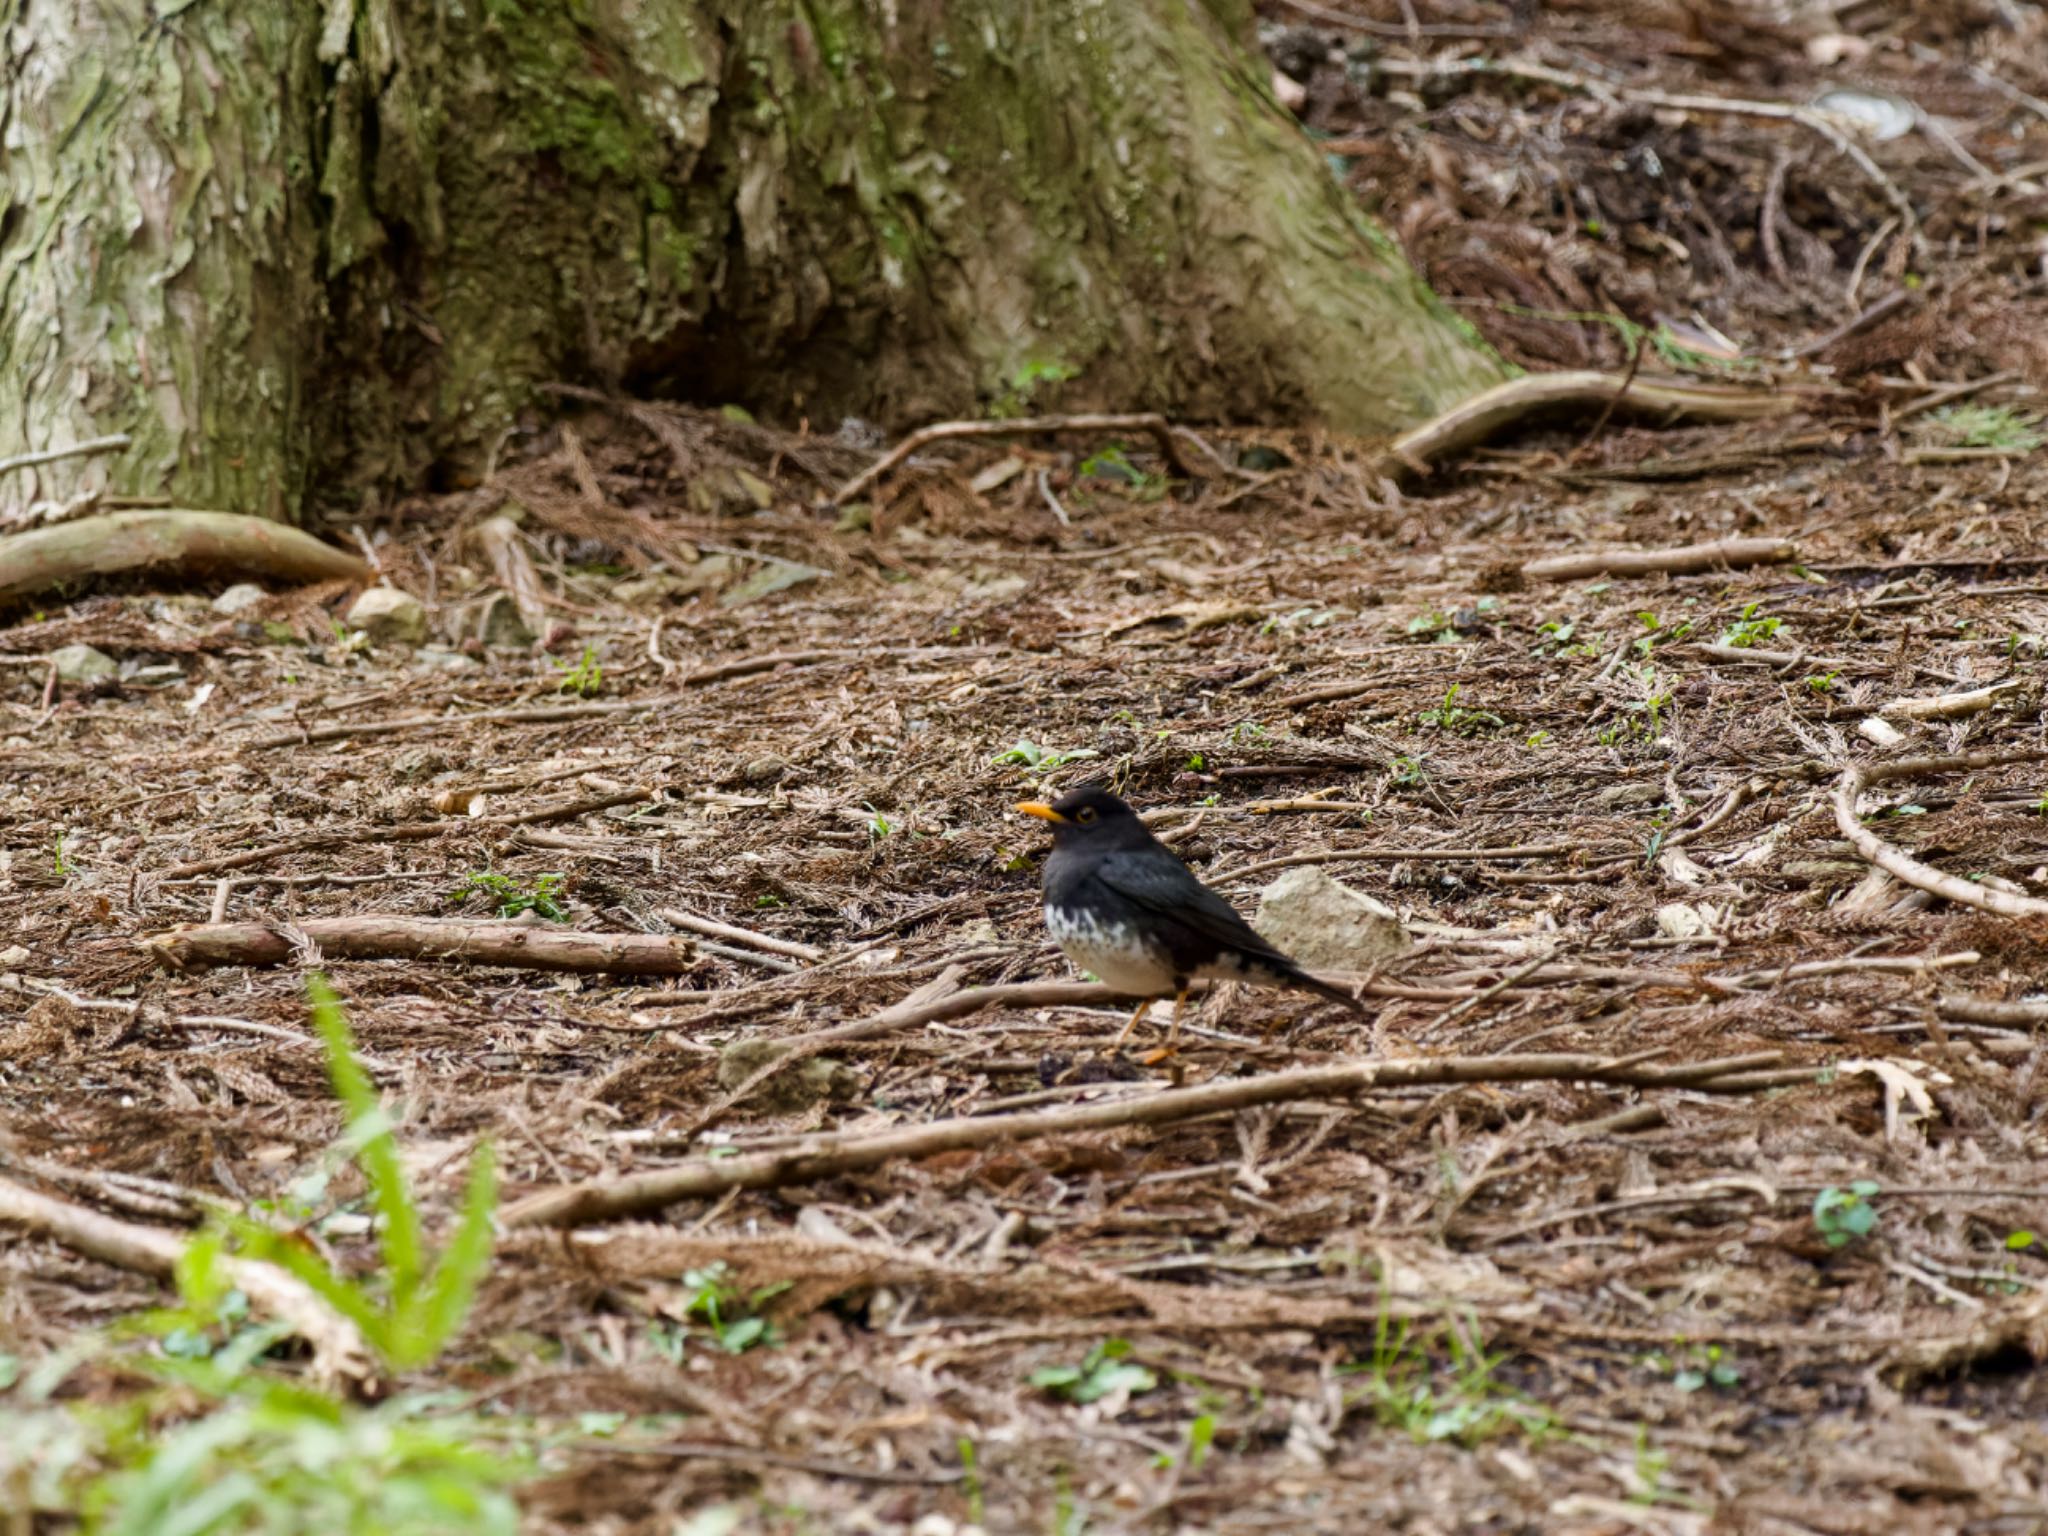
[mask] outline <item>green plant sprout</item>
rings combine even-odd
[[[1751,602],[1743,608],[1740,617],[1723,630],[1717,643],[1736,648],[1756,648],[1762,643],[1776,636],[1784,621],[1776,617],[1759,617],[1757,611],[1761,606],[1760,602]]]
[[[1868,1236],[1877,1229],[1880,1214],[1871,1202],[1881,1189],[1876,1181],[1859,1180],[1845,1187],[1830,1186],[1817,1193],[1812,1211],[1813,1224],[1827,1247],[1839,1249]]]
[[[783,1281],[743,1293],[733,1282],[727,1265],[720,1262],[684,1273],[683,1284],[687,1292],[683,1310],[685,1319],[704,1324],[723,1350],[735,1355],[760,1346],[769,1346],[780,1342],[773,1324],[759,1312],[765,1303],[789,1288],[792,1282]]]
[[[1055,750],[1043,747],[1027,739],[1020,739],[1015,746],[990,758],[991,763],[997,766],[1018,765],[1035,774],[1044,774],[1070,763],[1097,758],[1101,754],[1093,749]]]
[[[448,901],[463,901],[478,893],[490,898],[501,918],[516,918],[529,910],[551,922],[566,922],[570,915],[560,900],[566,884],[566,875],[559,873],[540,874],[528,881],[491,871],[470,871],[465,875],[463,883],[448,893]]]
[[[1152,1391],[1157,1385],[1157,1376],[1147,1368],[1127,1361],[1133,1346],[1122,1338],[1108,1338],[1092,1347],[1079,1365],[1050,1365],[1038,1368],[1028,1378],[1029,1384],[1075,1404],[1089,1404],[1121,1389],[1136,1394]]]
[[[2044,443],[2040,420],[2007,406],[1978,403],[1962,403],[1938,409],[1929,417],[1929,425],[1937,434],[1958,447],[1999,451],[2016,455],[2031,453]]]
[[[596,647],[586,643],[579,661],[573,664],[557,661],[556,666],[565,672],[557,684],[557,692],[574,694],[584,698],[594,698],[601,694],[603,687],[603,674]]]

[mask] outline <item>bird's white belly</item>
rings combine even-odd
[[[1134,996],[1159,996],[1175,991],[1173,970],[1166,958],[1144,943],[1130,927],[1112,927],[1095,920],[1091,914],[1072,914],[1048,906],[1044,911],[1048,931],[1073,965],[1096,976],[1111,989]]]

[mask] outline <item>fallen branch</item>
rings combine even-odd
[[[183,1233],[121,1221],[85,1207],[50,1197],[0,1177],[0,1223],[16,1225],[100,1261],[163,1281],[170,1281],[187,1242]],[[281,1269],[248,1259],[229,1257],[222,1260],[226,1279],[260,1308],[290,1324],[313,1348],[316,1375],[328,1381],[368,1379],[371,1370],[366,1345],[354,1325],[331,1311],[310,1289]]]
[[[1741,664],[1760,665],[1778,669],[1807,666],[1838,671],[1853,667],[1855,663],[1835,658],[1816,657],[1801,651],[1784,651],[1728,645],[1715,642],[1703,642],[1679,646],[1672,649],[1717,660]],[[1660,654],[1666,649],[1658,647]]]
[[[507,1227],[571,1227],[653,1211],[684,1200],[720,1195],[731,1189],[781,1188],[961,1149],[984,1149],[1046,1137],[1135,1126],[1168,1124],[1270,1104],[1348,1096],[1389,1087],[1458,1083],[1568,1080],[1638,1086],[1684,1086],[1695,1091],[1717,1092],[1732,1063],[1712,1062],[1674,1069],[1616,1065],[1612,1058],[1592,1055],[1512,1055],[1493,1057],[1351,1061],[1167,1090],[1140,1098],[997,1116],[963,1117],[863,1134],[812,1136],[780,1149],[713,1159],[621,1178],[559,1187],[530,1196],[503,1212]]]
[[[656,915],[673,925],[709,937],[799,960],[814,963],[824,959],[825,951],[815,946],[778,938],[696,915],[676,908],[661,908]]]
[[[1837,826],[1859,855],[1903,883],[1953,902],[2011,917],[2048,916],[2048,901],[1999,890],[1933,869],[1886,842],[1862,823],[1857,811],[1857,802],[1864,789],[1881,782],[1953,772],[1981,770],[2048,760],[2048,752],[2026,751],[1898,760],[1878,765],[1851,765],[1842,771],[1831,800]]]
[[[390,734],[416,729],[436,727],[459,730],[478,723],[553,723],[608,716],[638,714],[676,706],[684,700],[681,694],[668,693],[643,699],[497,709],[461,714],[413,715],[382,721],[349,724],[335,723],[283,732],[245,744],[250,751]],[[853,653],[838,651],[809,651],[769,654],[743,658],[686,674],[677,681],[686,686],[696,686],[790,666],[803,666],[852,657]]]
[[[1602,575],[1689,574],[1792,561],[1798,552],[1790,542],[1774,538],[1738,538],[1660,550],[1593,551],[1545,558],[1524,564],[1521,574],[1529,580],[1569,580]]]
[[[287,962],[305,941],[329,956],[352,959],[413,959],[599,974],[676,975],[692,969],[699,957],[695,942],[669,935],[592,933],[537,923],[449,918],[434,919],[394,914],[305,919],[290,927],[258,923],[187,926],[144,937],[138,944],[159,963],[176,971],[211,965],[272,965]]]
[[[1633,414],[1714,422],[1752,421],[1790,413],[1810,403],[1809,395],[1700,384],[1675,378],[1643,378],[1586,370],[1524,376],[1484,390],[1396,438],[1386,449],[1387,471],[1422,473],[1437,460],[1485,442],[1504,429],[1537,414],[1567,409],[1615,407]]]
[[[160,877],[165,880],[179,880],[247,867],[286,855],[338,844],[427,840],[447,834],[494,828],[515,828],[578,817],[654,798],[658,792],[653,786],[635,786],[597,796],[493,817],[464,818],[422,823],[404,823],[308,833],[282,842],[207,859],[170,866]]]
[[[1936,1011],[1944,1018],[1960,1022],[2032,1030],[2048,1024],[2048,1001],[1999,1001],[1977,998],[1966,994],[1944,993],[1936,999]]]
[[[2006,697],[2019,691],[2023,685],[2017,680],[2005,680],[1972,690],[1950,694],[1896,699],[1877,707],[1875,714],[1893,720],[1924,720],[1957,718],[1989,710]]]
[[[1071,431],[1143,431],[1152,437],[1176,475],[1187,480],[1201,477],[1182,453],[1170,422],[1158,413],[1056,415],[996,421],[960,420],[937,423],[914,431],[873,464],[838,487],[822,505],[841,505],[868,489],[918,451],[934,443],[949,440]]]
[[[179,509],[119,512],[0,537],[0,596],[23,595],[82,578],[148,568],[231,570],[299,583],[367,579],[371,568],[359,557],[329,545],[298,529],[257,517]]]

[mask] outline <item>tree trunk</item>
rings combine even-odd
[[[1500,378],[1500,364],[1415,279],[1267,92],[1236,0],[547,0],[326,0],[325,6],[152,0],[0,0],[0,376],[0,455],[127,431],[135,444],[118,455],[69,459],[0,478],[0,524],[91,488],[276,516],[377,486],[474,479],[545,380],[572,379],[830,423],[852,413],[898,428],[936,416],[1049,409],[1157,408],[1187,419],[1311,418],[1348,431],[1392,431]]]

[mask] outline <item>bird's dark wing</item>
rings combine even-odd
[[[1144,910],[1153,920],[1154,929],[1167,948],[1176,971],[1186,977],[1232,954],[1274,979],[1302,987],[1361,1014],[1369,1012],[1352,994],[1314,977],[1257,933],[1226,899],[1204,885],[1164,848],[1111,853],[1100,861],[1092,876],[1113,894]]]
[[[1227,950],[1260,962],[1288,977],[1300,969],[1254,930],[1227,900],[1204,885],[1178,860],[1161,848],[1109,854],[1097,866],[1096,877],[1116,894],[1148,911],[1166,927],[1177,966],[1190,970]]]

